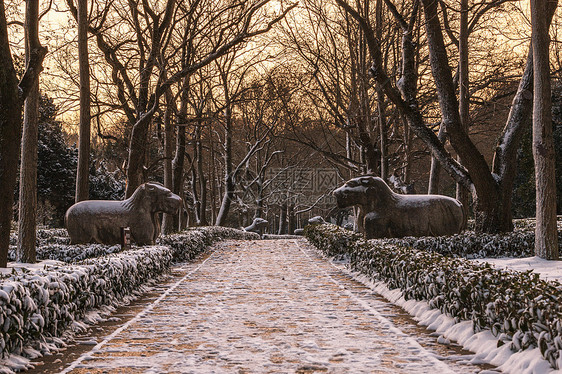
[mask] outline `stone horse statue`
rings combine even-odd
[[[459,233],[465,228],[467,219],[464,213],[462,205],[458,200],[443,195],[402,195],[393,192],[381,178],[370,176],[363,176],[350,180],[333,192],[339,208],[354,206],[360,207],[357,222],[358,231],[365,234],[367,239],[389,237],[453,235]]]
[[[139,245],[150,245],[154,244],[161,231],[158,213],[162,212],[170,214],[176,213],[182,204],[181,198],[168,189],[157,183],[147,182],[138,187],[130,198],[122,201],[94,200],[89,200],[76,203],[67,210],[65,217],[65,224],[71,239],[71,244],[86,243],[117,244],[121,243],[121,228],[129,226],[133,241]]]
[[[244,228],[243,229],[244,231],[257,233],[261,236],[262,235],[264,230],[267,226],[268,225],[268,221],[262,218],[258,217],[255,217],[251,225]]]

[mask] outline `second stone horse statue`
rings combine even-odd
[[[357,222],[358,231],[365,234],[368,239],[374,238],[416,236],[430,236],[453,235],[461,232],[466,227],[466,218],[462,205],[458,200],[443,195],[403,195],[394,193],[381,178],[370,176],[363,176],[350,180],[334,191],[338,206],[342,208],[353,206],[359,207]]]

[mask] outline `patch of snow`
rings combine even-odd
[[[27,263],[13,262],[9,262],[6,268],[0,268],[0,273],[5,275],[9,275],[13,272],[19,272],[19,273],[31,271],[32,272],[37,271],[44,270],[50,267],[56,267],[68,265],[64,262],[53,260],[45,260],[35,263]]]
[[[503,268],[520,271],[526,271],[531,270],[535,273],[538,273],[541,278],[550,281],[556,280],[562,283],[562,261],[555,261],[547,260],[534,256],[535,257],[519,258],[492,258],[476,259],[473,261],[482,262],[487,262],[499,268]]]
[[[14,354],[10,354],[4,358],[0,359],[0,374],[12,374],[16,371],[28,370],[34,367],[30,363],[30,359]]]

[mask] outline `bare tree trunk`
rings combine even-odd
[[[0,0],[0,111],[2,115],[0,119],[0,179],[3,183],[0,183],[0,220],[0,267],[6,268],[13,208],[13,194],[15,186],[19,153],[21,120],[21,106],[18,89],[18,82],[12,59],[9,43],[4,1]]]
[[[164,128],[165,132],[164,141],[164,186],[172,191],[174,187],[173,182],[173,174],[172,161],[174,149],[174,141],[173,136],[174,132],[173,119],[173,96],[170,90],[166,94],[166,110],[164,116]],[[165,213],[163,214],[162,229],[162,234],[169,234],[178,230],[178,225],[174,226],[174,221],[178,222],[177,218],[178,214],[182,214],[182,208],[180,208],[179,213],[174,215]]]
[[[36,241],[37,199],[37,166],[39,99],[39,86],[37,81],[26,100],[24,110],[24,121],[22,139],[22,145],[20,173],[19,204],[18,239],[17,261],[27,263],[36,263]]]
[[[263,213],[264,203],[264,190],[263,186],[264,182],[263,178],[260,174],[257,184],[256,201],[256,208],[254,213],[254,217],[263,217],[264,211]]]
[[[183,186],[184,182],[184,173],[186,153],[186,130],[187,118],[188,96],[190,84],[190,76],[186,76],[182,82],[182,90],[180,108],[177,118],[177,124],[178,124],[176,132],[176,145],[175,154],[172,163],[172,192],[180,196],[184,196]],[[173,225],[181,230],[183,224],[182,217],[184,217],[182,206],[177,222],[175,218]]]
[[[388,137],[386,123],[386,116],[384,106],[384,95],[381,89],[377,89],[377,102],[379,126],[380,138],[380,175],[383,180],[386,180],[388,177]]]
[[[231,203],[234,197],[235,190],[233,170],[232,149],[232,117],[231,110],[228,98],[225,111],[225,140],[224,149],[225,153],[224,157],[225,165],[225,181],[223,198],[221,204],[215,223],[215,225],[220,226],[224,225],[230,208]]]
[[[295,206],[293,205],[289,205],[288,207],[287,216],[288,220],[287,227],[288,228],[287,232],[289,235],[293,235],[296,228],[296,223]]]
[[[193,201],[193,206],[195,218],[195,226],[201,226],[201,219],[200,215],[201,209],[200,210],[201,203],[199,199],[198,192],[198,181],[197,170],[194,166],[191,170],[192,177],[191,182]],[[196,151],[194,156],[197,157]],[[198,162],[197,158],[195,161]]]
[[[439,194],[440,175],[441,171],[441,166],[439,162],[436,157],[432,156],[431,159],[431,163],[429,179],[428,190],[428,194]],[[442,144],[446,141],[446,132],[444,126],[440,125],[438,133],[438,138]]]
[[[350,132],[346,132],[346,155],[347,159],[351,159],[353,158],[352,145],[351,137],[349,133]]]
[[[183,186],[184,180],[184,170],[186,146],[186,140],[185,127],[181,126],[177,126],[175,155],[172,161],[172,192],[180,196],[184,196]],[[182,226],[180,222],[181,218],[177,222],[174,217],[173,223],[173,227],[177,227],[181,230]],[[182,217],[183,213],[183,207],[181,207],[179,217]]]
[[[175,155],[172,161],[172,192],[179,195],[179,196],[183,196],[184,168],[185,160],[186,145],[186,141],[185,126],[178,126],[177,129],[176,140],[176,144]],[[180,223],[174,219],[173,227],[181,227]],[[183,207],[179,210],[183,212]],[[180,216],[184,213],[180,212]]]
[[[469,124],[469,95],[468,42],[468,0],[461,0],[460,21],[459,44],[459,110],[461,123],[464,131],[468,134]],[[456,197],[463,205],[465,216],[468,216],[469,198],[469,191],[459,183],[457,183],[456,190]],[[457,161],[461,162],[460,157]]]
[[[42,69],[42,63],[48,49],[39,44],[37,33],[29,38],[37,38],[33,48],[29,52],[30,59],[27,64],[25,73],[19,82],[14,67],[9,42],[4,2],[0,0],[0,131],[0,197],[0,247],[0,267],[6,268],[9,245],[11,222],[13,214],[13,198],[17,175],[17,168],[20,152],[22,119],[21,114],[23,101],[30,93]],[[37,16],[38,1],[27,1],[26,18],[38,20]]]
[[[25,102],[20,173],[19,204],[18,239],[17,262],[36,263],[36,222],[37,216],[36,212],[37,208],[37,164],[39,101],[39,88],[37,81]]]
[[[146,166],[146,157],[148,142],[149,125],[152,120],[153,114],[142,114],[136,124],[133,127],[129,144],[129,153],[127,165],[127,175],[126,198],[130,197],[134,192],[144,181],[144,169]]]
[[[283,203],[280,208],[279,222],[278,235],[282,235],[287,233],[287,213],[288,207],[286,203]]]
[[[550,260],[559,260],[556,213],[555,151],[552,131],[551,92],[549,60],[549,23],[547,17],[547,2],[543,0],[531,0],[532,40],[534,76],[533,115],[533,153],[535,164],[536,196],[536,218],[535,241],[535,252],[537,256]],[[558,0],[549,0],[556,4]]]
[[[36,263],[36,257],[37,183],[37,159],[38,137],[39,105],[40,96],[38,79],[36,78],[25,101],[25,105],[22,144],[22,150],[20,173],[19,208],[18,239],[17,262]],[[25,35],[26,43],[26,62],[28,66],[32,58],[32,51],[36,50],[41,47],[38,34],[39,30],[39,0],[27,1],[26,10]]]
[[[209,204],[210,210],[210,222],[215,222],[218,213],[217,209],[217,202],[220,191],[217,185],[217,166],[215,149],[214,132],[210,131],[209,137],[210,143],[210,159],[211,163],[210,178],[210,186],[209,190],[210,194],[210,200]]]
[[[202,166],[202,154],[200,154],[201,150],[201,127],[197,126],[195,130],[193,148],[194,162],[197,164],[192,167],[191,172],[192,175],[191,182],[194,210],[195,217],[195,221],[197,226],[201,226],[202,222],[201,211],[202,213],[201,204],[198,191],[200,187],[199,186],[198,180],[200,176],[199,173],[203,173]],[[203,211],[204,214],[204,208]]]
[[[0,119],[0,179],[3,183],[0,183],[0,224],[0,267],[5,268],[7,264],[10,232],[13,213],[13,200],[17,174],[17,168],[20,148],[21,134],[21,113],[22,105],[19,97],[18,82],[11,58],[6,27],[3,1],[0,0],[0,53],[0,110],[1,114]]]
[[[383,90],[378,83],[376,83],[377,103],[379,125],[380,145],[380,176],[383,180],[387,180],[388,176],[388,138],[386,121],[385,104],[384,105],[385,98]],[[375,5],[376,25],[375,31],[377,39],[381,40],[382,36],[383,22],[383,0],[377,0]]]
[[[358,61],[356,69],[358,74],[357,81],[358,86],[357,90],[359,104],[358,111],[359,115],[358,122],[359,138],[365,151],[366,174],[375,175],[380,175],[381,163],[381,152],[377,146],[377,136],[375,132],[371,130],[373,123],[373,114],[371,108],[370,97],[368,90],[370,86],[368,72],[367,68],[368,66],[369,53],[365,42],[365,38],[361,37],[358,44]],[[364,14],[369,14],[369,0],[364,0],[362,5]]]
[[[204,172],[203,163],[203,147],[201,134],[202,130],[202,122],[199,122],[198,127],[196,147],[197,147],[197,170],[199,186],[199,218],[200,220],[199,225],[205,226],[208,225],[207,214],[207,179]]]
[[[0,267],[6,268],[7,264],[10,232],[13,213],[13,199],[15,187],[21,135],[21,102],[19,97],[18,82],[11,55],[5,11],[4,1],[0,0],[0,114],[0,159],[0,196],[3,196],[0,200]]]
[[[408,125],[407,120],[403,117],[401,117],[404,130],[404,156],[403,177],[403,181],[406,185],[410,183],[411,175],[411,165],[412,157],[411,150],[412,134]]]
[[[502,221],[510,223],[506,230],[510,232],[513,228],[512,221],[512,203],[511,198],[513,186],[517,170],[517,152],[519,148],[520,141],[525,131],[531,124],[532,103],[533,91],[533,58],[532,47],[530,47],[524,72],[521,78],[517,91],[513,100],[506,124],[499,139],[494,156],[492,166],[492,171],[499,176],[502,200],[503,202],[500,213],[503,216]]]
[[[89,199],[89,168],[90,146],[90,123],[91,119],[90,112],[90,80],[87,31],[88,29],[87,0],[78,0],[77,4],[78,42],[78,53],[80,77],[80,116],[79,139],[75,200],[77,202]]]

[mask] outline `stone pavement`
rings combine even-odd
[[[397,315],[397,309],[351,278],[324,258],[304,240],[264,240],[260,241],[226,241],[218,244],[210,255],[198,262],[182,265],[183,276],[168,284],[159,297],[151,301],[145,308],[108,336],[99,338],[97,345],[65,367],[62,373],[320,373],[446,373],[450,372],[469,373],[479,372],[483,368],[435,358],[442,353],[431,352],[410,335],[397,328],[389,319]]]

